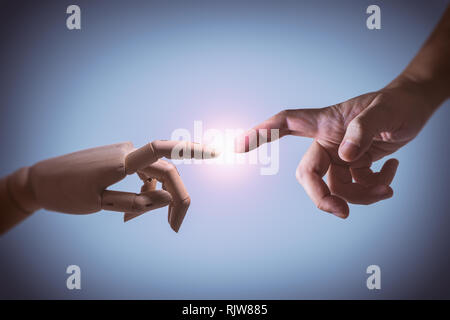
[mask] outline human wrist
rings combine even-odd
[[[30,178],[30,167],[24,167],[17,170],[7,177],[7,187],[9,196],[15,207],[26,214],[30,214],[40,209],[41,208],[38,203],[31,185]]]
[[[422,103],[424,107],[431,116],[449,96],[448,92],[439,79],[429,78],[422,77],[412,72],[406,70],[402,73],[385,87],[381,90],[402,90],[408,92],[417,97]]]

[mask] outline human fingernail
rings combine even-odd
[[[340,155],[344,157],[345,159],[342,160],[353,160],[359,155],[360,151],[360,147],[356,144],[353,142],[349,140],[345,140],[343,144],[340,149]]]

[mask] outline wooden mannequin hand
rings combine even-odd
[[[214,150],[198,144],[176,141],[155,141],[136,150],[130,142],[116,144],[84,150],[42,161],[29,168],[28,173],[29,184],[34,196],[35,204],[31,206],[59,212],[75,214],[87,214],[97,212],[103,209],[107,210],[125,212],[125,221],[151,210],[169,205],[169,223],[174,231],[178,232],[190,203],[190,199],[177,170],[173,164],[159,159],[160,157],[175,158],[193,158],[202,159],[216,157]],[[125,178],[127,174],[137,173],[144,183],[139,194],[107,190],[108,187]],[[155,190],[156,181],[161,181],[164,190]]]

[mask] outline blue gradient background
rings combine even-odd
[[[193,129],[193,120],[202,120],[206,128],[248,128],[286,107],[322,107],[380,88],[394,78],[414,56],[438,20],[448,1],[112,1],[10,1],[0,1],[0,111],[0,176],[43,159],[81,149],[130,140],[138,147],[151,140],[169,138],[175,128]],[[394,198],[369,206],[351,206],[351,216],[344,221],[318,211],[294,178],[295,169],[311,140],[289,136],[280,142],[280,172],[273,176],[260,176],[257,166],[181,165],[179,169],[192,198],[191,208],[179,234],[172,232],[167,224],[166,209],[160,209],[124,224],[120,213],[105,212],[83,217],[40,211],[0,239],[0,298],[105,298],[188,299],[252,298],[256,299],[343,298],[450,298],[449,178],[449,104],[448,100],[414,141],[395,154],[401,163],[393,186]],[[66,7],[75,2],[82,9],[82,31],[68,31],[65,25]],[[365,27],[366,7],[376,3],[382,8],[382,30],[371,31]],[[366,267],[372,264],[380,265],[382,272],[382,290],[370,292],[366,287]],[[82,290],[67,291],[65,269],[70,264],[80,265],[82,272]],[[139,191],[138,178],[130,177],[117,185],[116,189]]]

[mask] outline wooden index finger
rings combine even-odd
[[[210,159],[218,156],[219,152],[213,148],[206,146],[202,144],[184,141],[156,140],[140,148],[133,151],[126,156],[125,164],[126,172],[127,174],[131,174],[156,162],[158,159],[163,157],[171,159]]]

